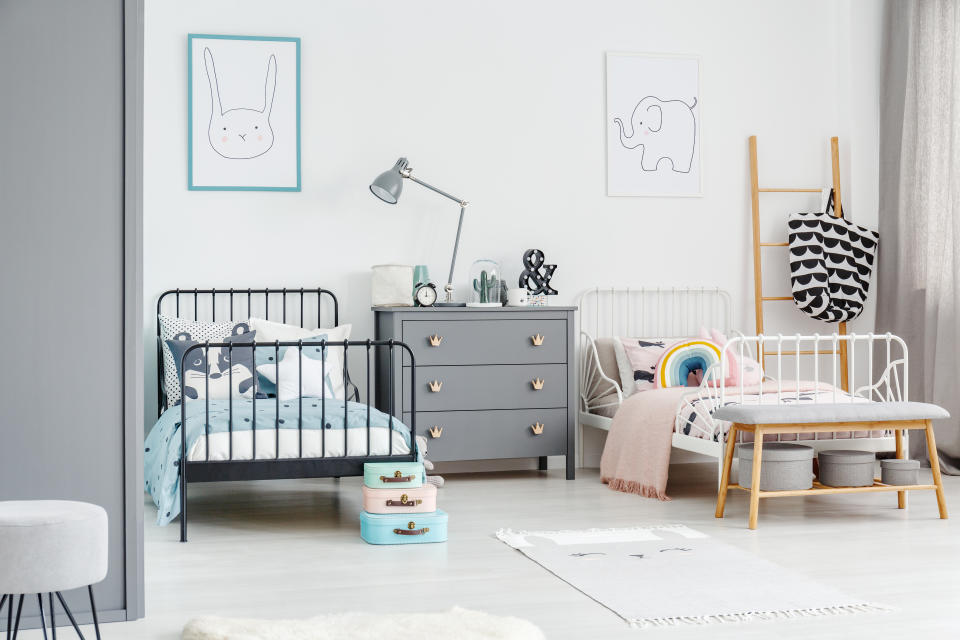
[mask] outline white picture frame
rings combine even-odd
[[[700,57],[692,55],[645,53],[607,52],[605,63],[605,109],[607,196],[616,197],[702,197],[702,109]]]
[[[282,37],[188,34],[188,189],[202,191],[301,191],[300,92],[300,38]]]

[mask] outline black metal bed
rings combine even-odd
[[[268,398],[252,394],[250,428],[252,451],[251,459],[234,459],[234,418],[233,367],[229,369],[228,455],[226,460],[210,460],[210,393],[205,393],[203,399],[185,400],[185,376],[181,377],[180,424],[180,504],[181,542],[187,542],[187,488],[189,482],[197,482],[336,477],[362,475],[364,462],[416,461],[415,361],[409,346],[399,340],[333,340],[227,342],[207,341],[188,347],[182,355],[181,372],[190,353],[203,352],[204,363],[209,361],[209,348],[226,348],[232,363],[234,350],[251,349],[251,360],[255,362],[256,349],[273,348],[276,382],[279,387],[279,351],[281,347],[298,349],[297,439],[299,454],[295,457],[281,457],[280,438],[280,393]],[[192,308],[192,319],[216,321],[218,300],[229,305],[227,315],[232,322],[238,302],[248,319],[256,307],[268,321],[272,302],[276,308],[277,298],[282,307],[281,320],[287,324],[289,301],[299,310],[299,326],[307,329],[306,298],[316,296],[316,328],[320,328],[325,297],[332,308],[334,327],[339,326],[339,306],[335,294],[323,288],[307,289],[249,289],[173,289],[160,294],[157,304],[158,415],[170,408],[164,389],[164,362],[159,318],[166,304],[172,307],[176,318],[181,318],[181,297],[185,297],[188,319]],[[371,455],[371,356],[382,350],[392,373],[396,349],[405,350],[409,358],[411,379],[410,392],[409,453],[393,453],[394,391],[393,375],[388,377],[389,396],[386,455]],[[316,400],[321,405],[320,456],[303,457],[303,381],[302,368],[304,344],[321,349],[321,379],[326,377],[326,349],[342,347],[344,391],[343,400],[322,396]],[[350,350],[361,352],[365,365],[366,455],[349,456],[347,407],[351,396],[356,403],[360,401],[360,389],[350,380],[348,363]],[[187,445],[187,402],[203,402],[205,459],[200,461],[189,460]],[[276,409],[272,423],[275,447],[275,458],[257,458],[257,441],[264,430],[257,425],[256,408],[258,402],[274,403]],[[328,456],[326,449],[326,406],[343,403],[343,456]],[[205,374],[204,382],[209,392],[209,378]]]

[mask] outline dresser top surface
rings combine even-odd
[[[375,306],[370,308],[375,312],[390,313],[431,313],[435,312],[454,313],[506,313],[521,312],[530,313],[556,311],[577,311],[577,306],[551,306],[541,307],[533,306],[511,307],[435,307]]]

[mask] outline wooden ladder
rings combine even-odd
[[[749,143],[753,241],[754,279],[756,330],[758,334],[764,334],[764,303],[769,302],[793,302],[793,296],[764,296],[762,284],[762,252],[765,247],[787,247],[789,242],[761,242],[760,237],[760,193],[821,193],[823,188],[763,188],[759,187],[758,166],[757,136],[749,136]],[[839,152],[839,138],[835,136],[830,139],[832,166],[832,185],[834,192],[834,215],[838,217],[842,216]],[[845,391],[849,391],[847,349],[846,341],[839,345],[841,376],[841,386]],[[803,355],[814,354],[814,350],[782,351],[783,355]],[[846,322],[840,322],[837,326],[837,334],[846,335],[847,331]],[[765,358],[778,353],[763,351],[760,355],[764,370],[766,370]],[[817,351],[821,355],[829,355],[830,351]]]

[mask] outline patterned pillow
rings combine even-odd
[[[700,386],[704,375],[711,366],[721,363],[721,348],[710,340],[696,339],[679,341],[671,346],[663,355],[656,367],[655,375],[657,388],[684,387],[695,387]]]
[[[215,347],[208,350],[200,349],[190,351],[187,362],[183,364],[183,355],[192,347],[203,343],[191,339],[187,334],[183,333],[166,342],[177,366],[178,378],[183,379],[183,391],[188,399],[202,399],[207,397],[207,390],[211,399],[226,399],[231,397],[231,380],[233,388],[232,393],[233,397],[252,397],[256,390],[253,362],[253,348],[243,348]],[[231,343],[252,343],[255,339],[255,332],[244,331],[216,341]],[[239,325],[236,330],[246,326]]]
[[[349,338],[352,327],[349,323],[332,328],[307,330],[297,326],[280,323],[254,317],[249,320],[251,329],[257,332],[257,343],[267,345],[275,341],[317,341],[324,339],[330,342],[340,342]],[[278,393],[275,382],[276,375],[277,359],[276,348],[271,346],[257,346],[256,351],[256,369],[258,373],[260,391],[269,395]],[[343,370],[343,347],[327,347],[326,352],[327,397],[343,399],[345,394]],[[321,356],[316,348],[312,351],[304,347],[304,357],[318,360],[316,368],[313,363],[304,362],[304,395],[318,395],[307,393],[307,388],[314,391],[323,388],[323,383],[314,378],[314,374],[318,377],[320,373],[319,361]],[[284,372],[284,360],[288,347],[279,347],[279,358],[281,387],[290,384],[298,384],[299,369],[291,369],[293,376]],[[290,399],[298,396],[295,390],[291,391],[287,388],[280,399]],[[295,352],[293,362],[297,361]]]
[[[184,338],[200,342],[210,341],[217,342],[233,335],[249,331],[249,324],[245,322],[228,321],[215,323],[195,321],[169,316],[159,315],[161,349],[162,353],[164,389],[166,393],[168,407],[180,401],[180,385],[176,362],[166,342],[183,333]]]
[[[656,338],[628,338],[622,337],[614,340],[615,353],[621,380],[621,386],[625,397],[635,392],[647,390],[655,388],[655,373],[657,364],[666,351],[676,340]]]

